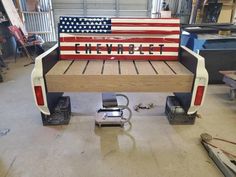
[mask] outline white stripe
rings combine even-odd
[[[150,26],[146,27],[135,27],[119,26],[113,26],[111,27],[112,31],[119,30],[131,31],[147,31],[151,30],[160,31],[180,31],[180,28],[178,27],[148,27]]]
[[[61,41],[60,46],[75,46],[75,44],[80,44],[80,46],[85,46],[85,44],[91,44],[92,47],[96,47],[98,45],[96,44],[101,44],[101,47],[106,47],[106,44],[112,44],[112,47],[118,47],[116,46],[121,43],[116,42],[118,43],[111,42],[107,43],[103,42],[105,43],[94,43],[78,42],[62,42]],[[140,45],[141,44],[142,44],[142,47],[149,47],[150,44],[151,44],[155,45],[152,47],[159,47],[159,44],[164,44],[164,47],[179,47],[179,43],[133,43],[131,43],[135,45],[135,47],[139,47]],[[129,47],[130,43],[123,43],[122,41],[123,47]]]
[[[123,54],[117,54],[117,51],[112,51],[111,54],[107,54],[109,53],[106,51],[101,51],[100,50],[101,54],[97,54],[97,51],[92,51],[91,54],[86,54],[86,52],[84,51],[80,51],[80,54],[79,54],[74,51],[62,51],[64,50],[60,51],[61,56],[62,55],[118,55],[123,56],[121,55],[137,56],[178,56],[178,52],[163,52],[161,55],[160,52],[153,52],[153,55],[150,55],[148,51],[143,51],[144,54],[139,54],[139,51],[135,51],[135,53],[130,55],[128,51],[123,51]]]
[[[159,23],[172,24],[170,23],[177,24],[175,23],[179,24],[180,23],[180,19],[154,19],[156,18],[150,19],[129,19],[115,18],[110,19],[112,20],[112,23]]]
[[[81,37],[94,37],[98,38],[101,37],[101,38],[103,37],[122,38],[126,39],[135,37],[136,38],[151,38],[149,37],[154,38],[168,38],[179,39],[180,35],[159,35],[155,34],[151,35],[138,35],[136,34],[132,37],[133,36],[129,34],[125,35],[127,34],[116,35],[118,34],[113,35],[115,34],[89,34],[73,33],[60,33],[60,37],[76,37],[80,38]]]

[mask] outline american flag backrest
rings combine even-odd
[[[178,60],[179,45],[180,39],[180,20],[175,18],[171,19],[151,18],[118,18],[96,17],[60,17],[60,21],[58,25],[60,49],[60,59],[65,60],[89,60],[95,59],[110,60],[114,59],[119,60]]]

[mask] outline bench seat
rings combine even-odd
[[[194,74],[191,72],[178,61],[139,61],[95,60],[59,60],[47,73],[45,77],[47,89],[48,92],[191,92],[193,86]]]

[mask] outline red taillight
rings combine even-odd
[[[42,88],[41,86],[34,86],[35,93],[36,97],[37,103],[39,106],[43,106],[44,105],[44,101],[43,97]]]
[[[206,87],[202,86],[198,86],[195,99],[194,105],[197,106],[201,105],[202,100],[204,92],[204,88]]]

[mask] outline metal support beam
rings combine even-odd
[[[84,16],[87,16],[87,0],[83,0],[83,12]]]
[[[147,17],[151,17],[152,4],[152,0],[147,0]]]
[[[118,17],[119,17],[119,0],[115,0],[115,16]]]
[[[151,14],[151,18],[154,18],[159,17],[160,12],[161,8],[161,5],[163,0],[152,0],[152,7]]]

